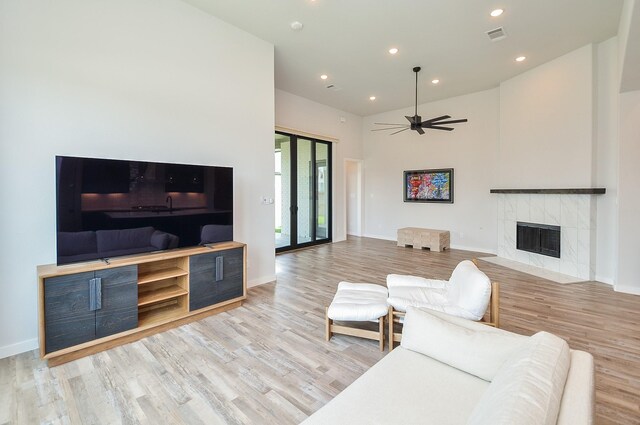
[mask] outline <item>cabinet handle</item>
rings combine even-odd
[[[102,299],[102,281],[101,283],[102,278],[96,278],[96,310],[97,310],[101,309]]]
[[[89,311],[95,311],[101,309],[101,302],[102,298],[101,289],[101,278],[94,278],[89,280]]]
[[[220,256],[216,257],[216,263],[215,280],[216,282],[224,279],[224,269],[223,271],[224,258],[223,256]]]

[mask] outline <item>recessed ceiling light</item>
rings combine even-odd
[[[371,96],[368,98],[372,101],[373,101],[377,98],[375,96]]]
[[[394,54],[398,53],[398,49],[394,47],[394,48],[389,49],[389,53],[393,55],[396,55]]]
[[[433,79],[432,82],[432,84],[437,84],[441,81],[438,79]]]
[[[503,14],[504,10],[502,9],[495,9],[489,14],[493,17],[497,17]]]
[[[524,56],[520,56],[515,59],[518,62],[522,62],[527,58]]]
[[[322,74],[320,77],[322,80],[326,80],[328,77],[326,74]]]
[[[299,31],[303,29],[303,25],[302,23],[298,21],[295,21],[290,24],[291,29],[295,31]]]

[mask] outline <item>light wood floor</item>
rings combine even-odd
[[[277,282],[250,289],[248,302],[241,308],[51,369],[38,359],[35,351],[0,360],[0,424],[119,424],[181,424],[243,423],[248,424],[296,424],[326,403],[382,357],[375,342],[347,336],[335,336],[328,344],[324,340],[324,308],[330,301],[340,280],[383,283],[387,273],[405,273],[446,279],[459,260],[484,255],[454,250],[440,253],[396,247],[394,242],[352,237],[348,241],[277,256]],[[565,338],[572,348],[586,350],[594,355],[596,363],[597,424],[640,424],[640,297],[616,293],[607,285],[596,283],[561,285],[482,261],[480,266],[492,279],[501,282],[501,319],[503,328],[525,334],[546,330]]]

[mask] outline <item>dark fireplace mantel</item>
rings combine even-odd
[[[598,195],[607,193],[605,188],[568,188],[566,189],[490,189],[490,193],[515,194],[559,194],[576,195],[574,194],[583,195]]]

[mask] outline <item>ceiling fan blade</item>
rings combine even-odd
[[[408,127],[403,129],[390,134],[390,135],[394,135],[401,132],[408,130],[410,129]]]
[[[416,131],[421,135],[425,133],[423,129],[420,127],[416,127]]]
[[[422,124],[428,123],[432,123],[445,119],[451,118],[452,117],[448,115],[445,115],[438,117],[423,121]]]
[[[469,120],[465,119],[456,119],[458,120],[441,121],[433,123],[433,124],[438,125],[447,124],[451,124],[467,122]]]
[[[432,126],[430,126],[426,128],[440,130],[450,131],[454,130],[454,128],[448,127]]]
[[[411,128],[407,125],[403,125],[399,126],[393,127],[374,129],[370,130],[371,131],[378,131],[391,130],[403,128]]]
[[[406,124],[396,123],[373,123],[376,125],[384,125],[399,126],[403,126]]]
[[[405,117],[411,124],[415,124],[416,122],[415,123],[415,118],[410,116],[405,116]]]

